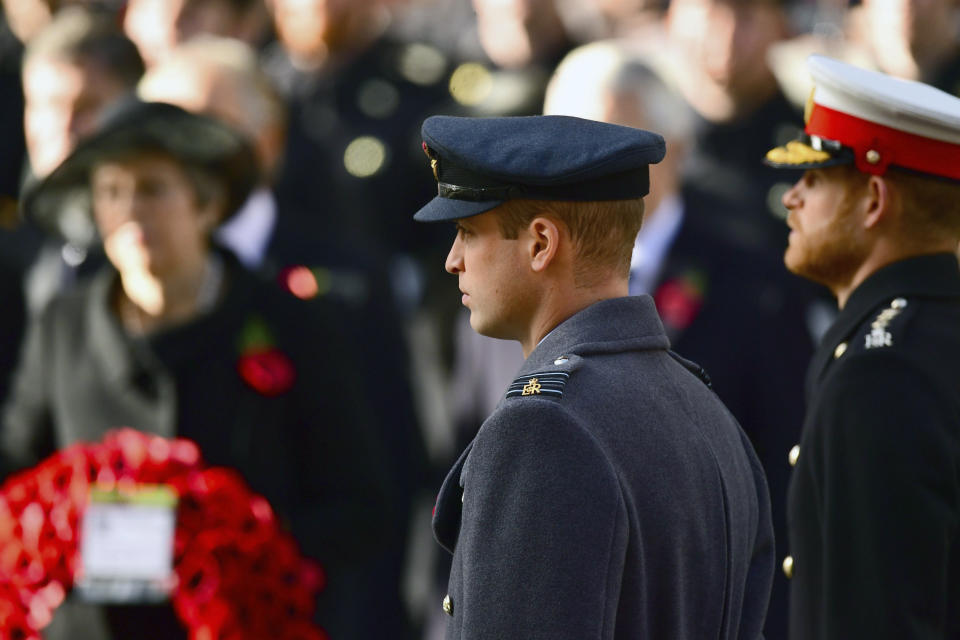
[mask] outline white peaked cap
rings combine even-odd
[[[960,180],[960,99],[923,83],[896,78],[879,72],[867,70],[820,55],[813,55],[806,61],[815,86],[805,108],[805,137],[772,150],[767,154],[766,163],[777,167],[802,169],[853,163],[862,171],[881,176],[890,165],[920,173]]]

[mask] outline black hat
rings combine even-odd
[[[665,154],[664,139],[657,134],[633,128],[566,116],[542,116],[479,118],[432,116],[422,126],[423,145],[438,183],[438,195],[414,215],[415,221],[430,222],[454,220],[484,213],[511,199],[529,199],[575,201],[603,201],[641,198],[649,192],[648,165],[659,162]]]
[[[199,167],[223,179],[227,192],[224,219],[233,214],[245,201],[259,176],[256,158],[252,145],[245,137],[219,120],[186,111],[174,105],[130,99],[123,101],[106,114],[96,133],[81,141],[69,156],[48,176],[26,187],[21,202],[21,210],[43,227],[79,247],[87,247],[96,240],[96,232],[92,222],[89,192],[90,171],[99,162],[134,151],[156,151],[168,154],[182,163]]]

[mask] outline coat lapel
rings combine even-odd
[[[143,340],[131,340],[125,337],[118,322],[110,312],[109,298],[116,276],[111,269],[98,275],[92,284],[91,302],[87,307],[89,334],[90,356],[99,375],[102,394],[97,400],[105,413],[116,416],[117,424],[107,423],[92,427],[100,432],[78,434],[79,439],[98,439],[108,430],[121,426],[128,426],[168,438],[175,436],[175,386],[153,357]],[[155,381],[155,386],[149,394],[137,387],[137,379],[145,376]]]
[[[471,441],[449,472],[441,487],[434,510],[432,526],[436,540],[450,553],[454,552],[459,532],[462,513],[462,502],[463,490],[459,480],[465,463],[474,445]]]

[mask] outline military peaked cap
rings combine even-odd
[[[540,116],[479,118],[432,116],[422,126],[423,148],[428,157],[438,184],[438,195],[415,214],[414,219],[424,222],[447,221],[478,215],[513,199],[581,201],[606,201],[641,198],[649,192],[648,165],[659,162],[665,154],[664,139],[657,134],[628,127],[565,116]]]
[[[779,168],[806,169],[854,163],[859,171],[882,176],[891,165],[918,173],[960,181],[960,99],[923,83],[896,78],[877,72],[863,69],[819,55],[813,55],[806,61],[815,86],[805,108],[805,133],[800,139],[769,151],[764,163]]]

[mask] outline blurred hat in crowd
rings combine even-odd
[[[805,132],[800,138],[768,152],[764,163],[777,168],[807,169],[853,163],[864,173],[883,175],[890,166],[921,174],[960,180],[960,99],[923,83],[896,78],[879,72],[864,69],[820,55],[813,55],[806,60],[814,85],[805,109]]]
[[[26,187],[21,200],[21,210],[23,214],[76,247],[85,248],[97,241],[96,231],[92,221],[89,182],[91,170],[99,163],[139,152],[158,152],[168,155],[184,165],[199,169],[222,182],[226,190],[225,206],[221,222],[231,216],[245,201],[258,179],[257,161],[251,143],[242,135],[225,124],[208,116],[192,113],[170,104],[129,99],[122,101],[106,113],[96,133],[81,141],[71,154],[47,177]]]
[[[603,201],[641,198],[649,192],[648,166],[664,158],[665,144],[661,135],[639,129],[565,116],[540,116],[477,118],[434,116],[425,121],[422,128],[423,147],[438,183],[438,195],[415,214],[414,219],[423,222],[448,221],[477,215],[495,208],[510,199],[528,199],[574,201]]]

